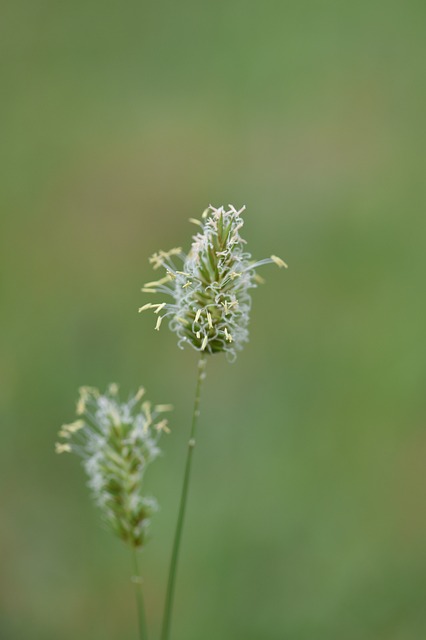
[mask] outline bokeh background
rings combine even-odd
[[[1,3],[1,259],[0,636],[4,640],[130,640],[137,636],[128,551],[104,529],[89,499],[78,459],[52,453],[58,427],[73,418],[78,385],[119,381],[125,393],[144,383],[153,402],[172,402],[176,407],[163,456],[146,478],[161,505],[143,559],[147,605],[153,639],[158,636],[195,382],[196,353],[179,351],[167,326],[154,333],[152,316],[136,314],[146,300],[139,287],[153,276],[147,259],[156,249],[189,245],[193,228],[186,219],[199,216],[207,204],[247,204],[245,236],[256,258],[278,253],[291,265],[287,272],[264,267],[265,285],[254,292],[250,343],[232,366],[221,355],[210,359],[181,560],[173,631],[175,640],[422,640],[426,635],[425,243],[425,5],[423,1],[251,0],[181,1],[19,0]]]

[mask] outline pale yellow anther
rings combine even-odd
[[[288,268],[288,266],[282,259],[277,256],[273,255],[270,256],[270,257],[277,266],[281,268]]]
[[[213,329],[213,326],[212,317],[209,311],[207,311],[207,316],[208,324],[210,329]]]
[[[172,279],[172,280],[176,278],[176,274],[171,271],[168,268],[167,270],[167,274],[168,278]]]
[[[173,411],[174,409],[173,405],[169,404],[157,404],[159,405],[155,405],[154,410],[155,412],[159,413]]]
[[[143,293],[155,293],[153,294],[157,293],[157,290],[152,288],[147,288],[143,287],[142,290]]]
[[[71,435],[66,429],[62,428],[58,433],[59,436],[63,438],[70,438],[71,436]]]
[[[192,285],[192,283],[193,282],[189,281],[185,283],[182,288],[186,288]]]
[[[234,271],[230,273],[230,277],[232,281],[233,280],[236,278],[241,276],[241,273],[239,273]]]
[[[153,306],[156,306],[151,303],[147,303],[138,309],[139,314],[140,313],[146,310],[155,307]]]
[[[182,253],[182,248],[180,247],[176,247],[171,249],[167,252],[167,256],[169,256],[178,255]]]
[[[228,331],[226,327],[225,327],[224,331],[226,339],[228,342],[232,342],[233,340],[232,336],[231,335]]]
[[[176,271],[176,273],[182,275],[186,277],[190,277],[190,274],[187,273],[182,271]]]
[[[197,339],[200,339],[201,335],[200,331],[197,331],[196,334]]]
[[[201,346],[201,350],[204,351],[207,345],[208,341],[208,337],[209,336],[205,335]]]
[[[200,309],[198,309],[195,316],[195,322],[198,322],[201,314],[202,312],[202,310]]]
[[[139,402],[142,398],[145,393],[145,389],[142,387],[140,387],[137,392],[134,399],[136,401],[134,402]]]
[[[259,284],[265,284],[265,279],[258,274],[256,272],[253,277],[254,281]]]
[[[168,426],[168,421],[169,420],[165,419],[154,425],[158,432],[163,431],[168,434],[170,433],[170,429]]]
[[[154,313],[157,314],[166,306],[166,303],[162,303],[157,305],[152,305],[157,307]]]
[[[69,424],[65,424],[62,426],[62,430],[64,430],[70,433],[74,433],[83,428],[85,424],[83,420],[78,420],[74,422]]]
[[[209,210],[211,209],[208,208],[204,210],[201,217],[203,218],[201,219],[205,219],[207,218],[209,214]]]
[[[58,455],[59,454],[66,452],[71,452],[72,450],[71,445],[67,443],[55,443],[55,451]]]
[[[86,398],[82,396],[81,396],[78,401],[77,403],[76,410],[77,415],[83,415],[86,409]]]
[[[111,383],[108,388],[108,391],[110,395],[117,395],[119,388],[117,383]]]
[[[145,283],[144,287],[146,288],[150,288],[154,287],[159,286],[168,282],[169,282],[170,279],[168,275],[159,280],[146,283]]]
[[[157,321],[155,326],[155,330],[159,331],[163,317],[164,316],[159,316],[157,319]]]
[[[197,219],[193,218],[189,218],[189,222],[192,222],[190,223],[195,224],[202,227],[203,226],[201,222]]]
[[[151,404],[148,400],[142,404],[142,409],[144,412],[146,420],[144,427],[144,431],[145,433],[148,429],[152,422],[151,408]]]
[[[162,252],[158,253],[154,253],[149,259],[149,262],[153,265],[153,269],[155,270],[164,265],[164,261],[162,253]]]
[[[178,316],[177,318],[176,316],[176,320],[180,322],[180,323],[186,325],[186,327],[189,323],[190,322],[186,319],[182,317]]]

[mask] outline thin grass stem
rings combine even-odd
[[[138,552],[136,548],[133,548],[132,552],[133,558],[133,576],[132,580],[135,587],[135,593],[137,605],[139,637],[140,640],[148,640],[148,636],[147,629],[145,611],[143,594],[142,583],[142,578],[140,572],[139,565]]]
[[[168,581],[164,612],[161,640],[169,640],[176,578],[179,553],[189,487],[193,452],[195,445],[195,439],[198,420],[200,412],[199,408],[200,403],[202,383],[205,377],[206,355],[203,351],[198,364],[198,373],[190,436],[188,443],[187,457],[177,522],[170,564]]]

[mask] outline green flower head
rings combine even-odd
[[[245,208],[237,210],[230,204],[228,209],[209,207],[202,215],[201,220],[189,219],[201,229],[194,237],[190,252],[186,256],[179,247],[166,252],[160,251],[149,258],[154,269],[165,268],[166,275],[159,280],[145,284],[142,290],[147,293],[160,293],[171,297],[172,301],[145,304],[138,311],[150,309],[158,316],[155,327],[158,331],[163,319],[168,317],[170,328],[178,335],[180,348],[189,343],[195,350],[212,354],[224,351],[232,361],[248,340],[248,330],[251,301],[250,290],[263,280],[256,274],[256,267],[273,262],[280,267],[287,267],[283,260],[275,256],[254,262],[245,248],[246,241],[239,235],[244,223],[241,215]]]
[[[149,401],[141,402],[144,392],[142,388],[126,402],[119,402],[117,384],[111,384],[104,395],[93,387],[81,387],[77,408],[78,419],[73,423],[64,425],[59,432],[61,441],[56,444],[56,453],[75,452],[83,458],[85,470],[89,478],[88,483],[95,501],[101,510],[105,521],[117,535],[134,548],[140,547],[145,543],[152,514],[157,510],[157,504],[154,498],[142,495],[144,474],[148,465],[160,455],[158,444],[162,432],[169,432],[166,419],[160,419],[161,414],[172,409],[170,405],[151,406]]]

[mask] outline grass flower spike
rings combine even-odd
[[[134,549],[141,548],[145,544],[152,514],[157,510],[157,504],[155,500],[142,494],[145,470],[160,454],[158,443],[162,433],[169,431],[166,419],[161,419],[161,415],[172,408],[167,405],[152,406],[148,400],[141,403],[144,392],[142,388],[126,402],[120,402],[117,385],[111,384],[105,394],[101,394],[96,388],[82,387],[77,405],[78,419],[74,422],[63,426],[58,433],[62,441],[56,444],[56,453],[75,452],[83,458],[85,470],[89,478],[89,485],[96,503],[100,509],[106,522],[117,535]]]
[[[225,352],[232,361],[248,339],[248,329],[251,304],[250,290],[262,280],[256,275],[256,268],[265,264],[273,263],[280,267],[287,267],[283,260],[275,256],[254,262],[245,248],[246,241],[239,235],[244,223],[241,215],[245,207],[238,211],[230,204],[227,210],[223,206],[217,209],[211,206],[203,213],[201,220],[189,219],[201,229],[193,238],[193,243],[187,256],[179,247],[166,252],[160,251],[149,259],[154,269],[164,268],[167,274],[161,279],[145,284],[142,290],[147,293],[159,293],[172,297],[172,302],[164,301],[158,304],[145,304],[138,311],[153,310],[158,316],[155,327],[159,331],[163,318],[168,318],[170,328],[178,334],[180,348],[189,343],[197,351],[211,353]]]

